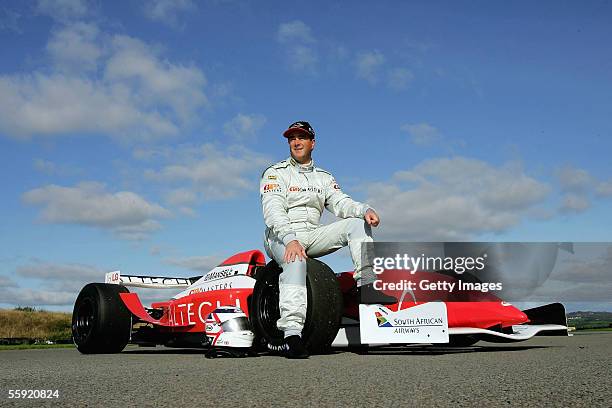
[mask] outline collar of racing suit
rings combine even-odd
[[[312,172],[314,169],[314,161],[312,158],[311,160],[308,164],[304,165],[303,165],[299,163],[292,157],[291,156],[288,160],[293,166],[297,167],[298,171],[301,173]]]

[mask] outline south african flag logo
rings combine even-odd
[[[375,312],[375,315],[377,319],[378,327],[393,327],[391,323],[379,312]]]

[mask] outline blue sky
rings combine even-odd
[[[68,311],[83,283],[101,278],[106,271],[121,269],[124,273],[187,276],[201,274],[232,253],[262,247],[263,226],[257,180],[265,167],[289,155],[282,131],[295,120],[309,120],[317,132],[316,164],[333,172],[345,192],[376,207],[383,221],[375,236],[382,240],[612,241],[612,160],[612,73],[612,5],[606,2],[379,2],[295,1],[273,2],[164,0],[111,2],[76,0],[43,0],[26,2],[4,1],[0,7],[0,180],[3,190],[0,212],[0,306],[31,305]],[[325,259],[337,270],[352,269],[346,251]],[[602,270],[596,296],[598,300],[610,293],[610,272]],[[603,302],[585,306],[611,309]]]

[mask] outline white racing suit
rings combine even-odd
[[[280,317],[276,326],[285,333],[285,337],[301,334],[305,322],[307,303],[306,276],[306,260],[298,260],[288,263],[283,261],[286,245],[296,238],[305,249],[308,256],[314,258],[328,254],[348,245],[355,268],[355,278],[359,284],[366,284],[374,280],[371,263],[362,265],[362,242],[372,242],[371,227],[362,219],[369,206],[355,201],[342,192],[331,174],[313,165],[303,166],[290,158],[274,165],[265,170],[262,176],[260,188],[264,219],[267,228],[264,243],[267,254],[279,264],[283,270],[279,277],[279,299]],[[343,220],[327,225],[318,225],[324,207]]]

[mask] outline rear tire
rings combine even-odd
[[[73,340],[78,350],[84,354],[111,353],[117,353],[122,351],[129,341],[131,332],[131,314],[118,294],[130,292],[123,286],[111,284],[91,283],[83,288],[79,294],[75,303],[72,319],[72,330]]]
[[[312,354],[319,354],[328,352],[340,326],[343,305],[341,291],[336,277],[332,270],[327,265],[320,261],[307,258],[307,309],[306,320],[302,336],[308,351]],[[279,296],[278,282],[281,269],[275,261],[271,261],[266,267],[259,271],[257,279],[253,292],[251,316],[251,320],[256,337],[256,348],[280,351],[284,344],[284,333],[276,327],[276,323],[280,316],[278,300]]]

